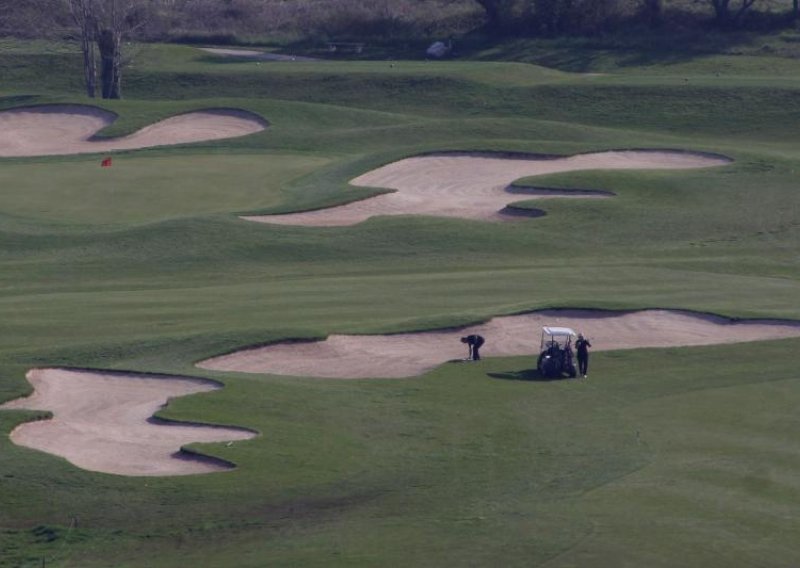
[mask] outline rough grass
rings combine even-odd
[[[105,105],[121,117],[104,135],[122,135],[176,112],[210,106],[241,106],[269,118],[270,130],[244,139],[118,154],[110,171],[87,156],[2,161],[0,205],[0,401],[27,392],[23,373],[32,366],[59,365],[202,374],[224,380],[226,389],[174,401],[162,414],[171,418],[237,424],[263,433],[251,442],[198,447],[240,465],[234,472],[186,478],[141,479],[86,473],[56,458],[0,442],[0,566],[162,566],[441,566],[445,565],[664,566],[790,565],[796,557],[797,457],[797,342],[608,353],[593,356],[589,381],[529,381],[532,357],[487,360],[475,365],[447,364],[421,378],[395,381],[328,381],[199,372],[193,362],[240,346],[283,338],[426,329],[543,307],[684,308],[744,317],[800,318],[797,109],[800,86],[786,71],[792,64],[771,58],[710,57],[589,77],[510,63],[321,63],[295,65],[216,62],[186,47],[153,47],[129,72],[128,100]],[[604,148],[686,148],[724,153],[737,161],[725,167],[683,172],[583,172],[523,180],[525,184],[614,190],[613,200],[539,200],[546,218],[507,224],[409,217],[374,219],[354,227],[319,229],[260,225],[236,219],[242,211],[286,211],[346,201],[370,192],[346,186],[349,179],[385,162],[433,149],[493,149],[571,154]],[[2,107],[46,102],[85,102],[69,71],[73,55],[53,65],[41,46],[1,46]],[[0,412],[2,432],[36,413]]]

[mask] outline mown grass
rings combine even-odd
[[[794,402],[798,393],[792,363],[781,354],[798,346],[795,340],[749,348],[733,347],[612,353],[595,356],[590,381],[552,383],[521,380],[531,358],[494,360],[467,367],[453,363],[414,381],[237,381],[222,392],[177,402],[169,415],[217,420],[233,414],[265,433],[257,442],[217,448],[215,452],[240,464],[236,472],[208,476],[138,480],[90,474],[60,465],[58,484],[52,484],[52,458],[4,444],[9,462],[3,484],[15,487],[12,506],[19,515],[5,533],[9,541],[37,542],[29,548],[66,565],[171,566],[181,562],[239,566],[282,565],[438,565],[455,563],[537,565],[543,562],[671,566],[678,557],[690,565],[726,565],[755,561],[778,566],[795,552],[793,534],[784,516],[797,496]],[[58,537],[51,542],[36,541],[38,525],[52,527]],[[42,485],[51,488],[47,500],[35,499]],[[71,517],[78,517],[78,530],[68,531]]]
[[[180,158],[146,157],[129,156],[119,161],[111,168],[100,168],[97,160],[50,161],[39,164],[33,169],[27,162],[9,165],[0,172],[0,184],[15,187],[14,195],[2,195],[0,207],[6,215],[83,225],[123,225],[158,222],[180,216],[189,217],[238,209],[250,210],[279,205],[282,185],[325,165],[327,159],[287,154],[269,156],[237,155],[187,155]],[[235,179],[231,180],[230,172],[237,172]]]
[[[0,566],[138,566],[374,566],[379,565],[786,566],[796,558],[797,500],[796,340],[724,347],[604,353],[593,357],[590,381],[541,382],[529,380],[532,358],[495,359],[472,365],[447,364],[421,378],[393,381],[337,381],[211,373],[193,368],[194,361],[241,346],[292,337],[405,331],[460,324],[543,307],[680,308],[744,317],[800,318],[797,111],[800,87],[785,71],[793,64],[768,58],[689,58],[678,67],[631,67],[603,76],[580,76],[518,64],[389,62],[289,64],[222,63],[185,47],[147,47],[128,72],[127,100],[102,104],[120,115],[103,136],[122,135],[177,112],[211,106],[242,107],[261,114],[272,124],[266,132],[240,139],[116,154],[112,169],[100,169],[96,156],[13,159],[0,162],[0,315],[0,401],[27,392],[24,372],[32,366],[62,365],[206,375],[225,381],[226,389],[174,401],[161,413],[172,418],[247,426],[262,434],[251,442],[197,448],[237,463],[234,472],[195,477],[139,479],[85,472],[51,456],[0,442]],[[505,224],[430,218],[390,217],[341,228],[282,227],[243,222],[238,213],[308,209],[369,195],[346,181],[385,162],[431,150],[508,150],[565,154],[607,149],[661,147],[719,152],[736,159],[731,165],[694,171],[580,172],[519,181],[528,185],[613,190],[613,199],[524,201],[547,212],[544,218]],[[72,56],[56,48],[0,44],[1,106],[81,101]],[[3,432],[36,413],[0,412]]]

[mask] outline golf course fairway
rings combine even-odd
[[[793,566],[800,555],[800,414],[800,337],[800,139],[800,62],[765,51],[748,55],[683,53],[674,58],[635,58],[552,43],[548,67],[508,60],[491,50],[444,61],[325,60],[225,56],[182,45],[142,44],[125,76],[125,100],[82,98],[81,61],[73,46],[45,41],[1,40],[0,50],[0,322],[0,567],[366,566],[674,567]],[[588,379],[545,380],[535,370],[542,325],[568,325],[587,334],[593,345]],[[308,349],[287,367],[210,365],[215,358],[285,347]],[[466,365],[460,336],[472,330],[485,335],[484,359]],[[513,57],[527,61],[541,52],[521,41]]]

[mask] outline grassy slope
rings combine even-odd
[[[90,157],[8,160],[1,166],[0,307],[5,332],[0,337],[0,400],[25,391],[22,375],[29,366],[58,364],[192,373],[194,360],[245,344],[285,337],[420,329],[546,306],[679,307],[744,316],[798,317],[797,103],[800,84],[786,75],[784,62],[761,58],[762,77],[754,83],[752,61],[723,58],[626,70],[624,75],[578,76],[507,63],[221,64],[184,47],[152,47],[140,52],[125,87],[130,100],[107,105],[121,115],[106,135],[122,134],[175,112],[207,106],[240,106],[262,113],[273,125],[269,131],[239,140],[125,154],[105,171]],[[798,341],[748,348],[734,347],[607,354],[594,358],[596,383],[520,382],[532,362],[524,358],[488,361],[472,367],[447,365],[420,380],[336,382],[224,375],[226,390],[176,401],[165,413],[174,417],[250,426],[264,433],[257,441],[211,450],[241,466],[236,472],[191,478],[140,480],[91,474],[0,439],[0,565],[91,565],[173,566],[187,561],[212,566],[313,565],[576,565],[784,565],[799,552],[790,537],[798,522],[786,513],[797,504],[797,443],[785,434],[797,428],[792,412],[799,394],[794,362]],[[729,167],[689,172],[577,173],[525,181],[537,185],[611,189],[615,200],[535,202],[550,215],[530,222],[496,225],[454,220],[387,218],[340,230],[275,227],[238,222],[237,211],[309,208],[365,195],[345,181],[376,165],[424,150],[466,148],[568,153],[620,147],[685,147],[727,153],[738,161]],[[76,101],[72,57],[58,49],[2,44],[0,105]],[[0,412],[0,428],[7,431],[27,415]]]

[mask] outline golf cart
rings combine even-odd
[[[571,328],[547,326],[543,326],[537,368],[540,374],[545,377],[562,378],[565,374],[572,378],[576,377],[577,373],[572,345],[574,338],[578,335]]]

